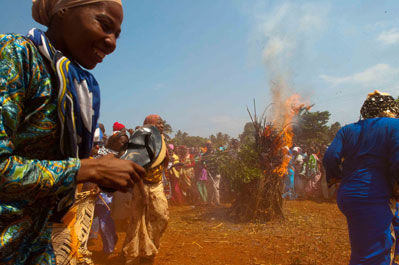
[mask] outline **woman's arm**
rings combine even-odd
[[[112,154],[96,159],[81,159],[81,166],[76,176],[76,183],[93,182],[100,186],[117,190],[124,192],[128,191],[129,188],[133,187],[134,180],[140,181],[145,175],[145,170],[140,166],[130,161],[117,158]]]

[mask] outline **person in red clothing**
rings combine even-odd
[[[172,195],[171,202],[177,205],[180,205],[184,203],[184,198],[180,188],[179,179],[180,181],[180,176],[176,165],[180,164],[179,163],[179,158],[174,149],[178,149],[172,144],[168,144],[169,159],[168,168],[165,172],[168,176],[170,180],[171,185],[171,189]]]

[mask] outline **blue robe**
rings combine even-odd
[[[110,206],[112,202],[113,195],[105,192],[101,192],[100,196],[101,196],[103,200],[97,199],[95,207],[95,216],[98,217],[100,234],[102,239],[103,247],[103,252],[108,255],[114,251],[118,238],[115,228],[115,224],[112,218],[110,209],[104,204],[106,203]]]
[[[350,264],[368,264],[372,265],[391,264],[392,256],[391,251],[395,241],[393,230],[394,217],[391,206],[392,189],[394,181],[397,181],[399,173],[399,119],[389,118],[374,118],[364,120],[345,126],[339,131],[326,152],[323,161],[329,184],[341,180],[337,198],[338,207],[346,217],[348,225],[349,235],[352,250]]]

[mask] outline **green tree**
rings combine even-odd
[[[341,128],[341,124],[338,122],[336,122],[330,125],[328,133],[329,141],[330,142],[332,141],[337,133]]]
[[[227,134],[221,133],[223,132],[219,132],[215,135],[211,135],[209,138],[211,141],[215,146],[216,147],[223,146],[227,146],[229,142],[231,137]]]
[[[185,142],[187,137],[188,137],[188,133],[184,132],[183,132],[180,130],[178,130],[177,133],[176,133],[174,138],[172,139],[174,144],[179,145],[184,145]]]
[[[313,112],[305,111],[297,117],[297,122],[293,125],[294,137],[294,142],[299,145],[305,146],[320,145],[327,145],[330,141],[330,131],[327,125],[331,114],[327,111],[319,111]]]
[[[178,146],[183,145],[190,147],[200,147],[205,145],[207,140],[208,139],[198,136],[191,136],[187,133],[180,130],[178,130],[174,138],[170,141],[174,144]]]
[[[168,124],[166,120],[162,120],[162,121],[164,128],[164,132],[163,130],[164,136],[165,136],[167,140],[170,140],[171,139],[170,135],[172,132],[172,128],[170,124]]]
[[[166,120],[162,120],[162,121],[164,128],[164,133],[167,134],[171,134],[172,132],[172,128],[170,124],[168,124]]]
[[[243,133],[239,135],[240,142],[244,143],[242,144],[247,144],[255,141],[255,128],[252,122],[247,122],[244,127]]]
[[[207,139],[199,136],[188,136],[185,140],[184,145],[185,145],[189,147],[202,147],[206,145]]]

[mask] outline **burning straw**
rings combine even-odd
[[[247,110],[255,129],[255,146],[256,150],[259,155],[259,161],[258,166],[262,169],[263,175],[258,181],[253,208],[252,219],[270,220],[274,218],[284,218],[282,207],[283,178],[287,173],[289,163],[291,158],[288,154],[288,150],[293,146],[293,130],[292,126],[295,118],[304,108],[310,108],[300,103],[300,95],[294,94],[284,100],[279,92],[283,90],[274,89],[273,94],[276,100],[274,104],[268,106],[259,118],[256,111],[256,104],[254,99],[254,110],[252,115],[247,107]],[[272,109],[272,120],[268,121],[266,114],[270,106]]]

